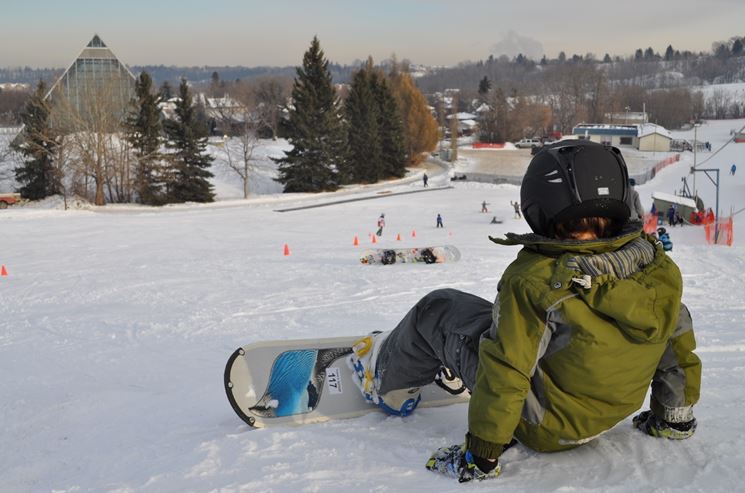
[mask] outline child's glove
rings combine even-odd
[[[646,433],[651,436],[678,440],[690,438],[694,433],[697,426],[696,418],[684,423],[670,423],[661,419],[654,415],[652,411],[648,410],[641,413],[633,418],[633,426]]]
[[[481,480],[492,478],[496,478],[501,472],[501,467],[498,462],[494,462],[494,467],[490,470],[485,472],[477,466],[474,460],[474,456],[465,447],[466,444],[440,448],[433,454],[426,464],[426,469],[440,473],[450,477],[457,478],[459,482],[467,482],[474,479]]]

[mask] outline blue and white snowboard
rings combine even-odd
[[[268,341],[246,345],[236,350],[229,359],[225,368],[224,383],[229,402],[240,418],[252,427],[263,427],[281,424],[303,424],[323,421],[331,419],[356,417],[380,409],[366,401],[352,379],[352,372],[347,365],[346,358],[352,351],[351,347],[361,336],[299,340]],[[423,388],[420,407],[433,407],[468,401],[468,391],[454,396],[436,385],[432,384]],[[459,386],[451,382],[451,386]]]

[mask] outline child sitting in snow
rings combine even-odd
[[[438,289],[419,300],[392,332],[374,332],[358,341],[349,360],[365,398],[390,413],[404,416],[414,411],[420,399],[419,388],[432,382],[445,367],[458,377],[471,394],[465,443],[437,449],[425,467],[463,481],[492,478],[500,473],[499,455],[515,441],[535,450],[548,452],[569,449],[593,440],[639,409],[651,384],[650,409],[633,417],[633,426],[650,436],[677,439],[690,438],[697,427],[692,408],[699,398],[701,362],[693,352],[695,342],[690,313],[681,302],[682,280],[679,270],[656,240],[642,233],[639,222],[629,222],[629,209],[624,201],[628,188],[626,165],[618,149],[586,141],[571,140],[550,145],[532,159],[523,181],[521,191],[522,212],[534,233],[521,235],[508,234],[506,239],[492,239],[496,244],[522,246],[517,258],[502,274],[495,303],[455,289]]]

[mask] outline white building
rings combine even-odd
[[[629,125],[597,124],[589,124],[583,123],[573,127],[572,134],[580,138],[585,138],[592,141],[617,146],[631,146],[642,151],[669,152],[672,136],[668,130],[661,126],[650,123],[645,123]]]

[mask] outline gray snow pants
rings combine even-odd
[[[383,394],[392,390],[424,386],[433,382],[436,375],[444,365],[459,378],[469,390],[474,387],[478,362],[478,346],[481,335],[491,327],[493,303],[471,294],[452,289],[440,289],[429,293],[412,308],[382,344],[376,363],[376,368],[381,380],[381,385],[378,391]]]

